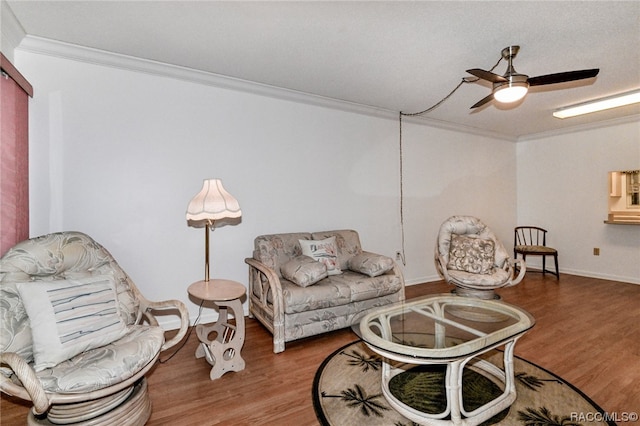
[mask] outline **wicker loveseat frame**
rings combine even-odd
[[[287,342],[346,327],[355,323],[371,309],[404,300],[404,279],[400,268],[394,261],[391,269],[377,276],[370,276],[349,269],[349,260],[360,254],[371,254],[374,258],[378,255],[364,251],[361,247],[358,233],[352,229],[310,233],[305,232],[263,235],[256,238],[253,256],[244,260],[249,266],[249,315],[259,320],[273,335],[273,353],[283,352]],[[343,273],[336,275],[331,275],[310,286],[304,288],[283,277],[280,269],[291,260],[302,254],[299,240],[321,240],[335,236],[338,260]]]

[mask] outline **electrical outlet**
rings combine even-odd
[[[395,259],[399,261],[403,260],[402,259],[402,252],[400,251],[396,251]]]
[[[596,247],[597,248],[593,248],[593,255],[595,256],[599,256],[600,254],[600,249]]]

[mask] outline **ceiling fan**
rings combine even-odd
[[[503,59],[508,60],[508,66],[505,74],[501,76],[492,72],[476,68],[465,71],[481,79],[491,82],[493,85],[492,93],[479,101],[470,108],[472,109],[477,108],[495,99],[496,101],[506,103],[514,102],[523,98],[527,94],[529,86],[536,86],[553,84],[591,78],[597,76],[599,72],[598,68],[557,73],[533,77],[517,73],[513,65],[513,60],[521,47],[515,45],[504,48],[501,53]]]

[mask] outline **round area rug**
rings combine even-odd
[[[321,425],[342,426],[356,425],[361,426],[385,425],[394,426],[408,426],[416,424],[397,413],[388,403],[381,391],[381,357],[370,349],[361,341],[356,341],[334,352],[320,366],[314,379],[313,390],[314,409]],[[611,421],[605,421],[604,411],[580,391],[556,375],[521,358],[514,357],[517,398],[511,407],[482,424],[486,426],[494,424],[507,425],[540,426],[617,425]],[[393,378],[390,384],[391,391],[406,404],[426,413],[439,413],[444,411],[444,369],[438,366],[421,366],[410,369]],[[500,388],[492,381],[470,369],[465,369],[463,376],[463,399],[469,403],[468,410],[482,405],[501,393]],[[494,351],[486,358],[502,366],[502,352]]]

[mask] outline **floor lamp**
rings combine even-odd
[[[225,190],[220,179],[205,179],[201,190],[190,202],[187,209],[186,216],[188,225],[197,228],[205,227],[205,283],[209,283],[209,235],[210,231],[221,225],[238,223],[240,218],[242,214],[237,200]]]

